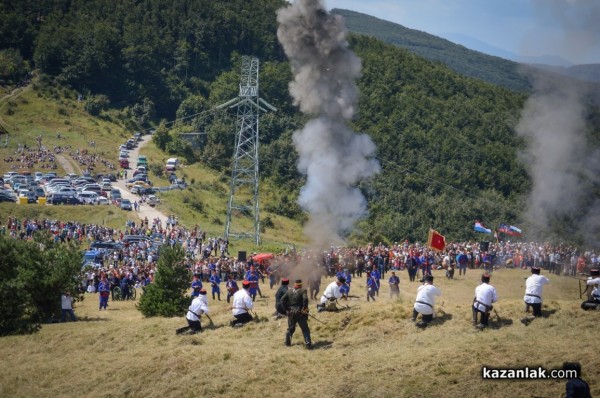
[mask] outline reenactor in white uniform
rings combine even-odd
[[[536,317],[542,317],[542,300],[543,286],[550,282],[547,277],[540,275],[540,267],[532,267],[531,270],[532,275],[526,279],[526,289],[524,299],[527,311],[528,307],[532,307],[533,311],[533,316],[527,316],[521,319],[522,324],[528,325]]]
[[[434,312],[435,297],[441,295],[441,290],[433,285],[433,275],[425,275],[423,284],[418,288],[415,303],[413,308],[412,321],[416,321],[418,314],[422,315],[421,321],[416,324],[419,327],[425,328],[432,321]]]
[[[496,290],[493,286],[489,284],[490,278],[490,274],[483,274],[481,278],[481,284],[476,287],[472,310],[473,314],[473,325],[481,330],[489,326],[489,316],[493,308],[493,303],[497,301],[497,295]],[[481,314],[479,322],[478,321],[478,314]]]

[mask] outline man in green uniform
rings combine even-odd
[[[288,313],[288,329],[286,333],[285,342],[285,346],[291,346],[291,340],[297,324],[298,324],[303,334],[306,348],[311,349],[312,345],[308,323],[308,295],[306,289],[302,288],[302,280],[297,279],[294,284],[293,288],[287,290],[281,301],[283,308]]]

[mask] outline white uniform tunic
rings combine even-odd
[[[588,286],[592,286],[596,285],[592,291],[592,299],[600,300],[600,277],[596,278],[587,280],[587,284]]]
[[[233,295],[232,308],[232,313],[234,316],[249,312],[253,307],[253,303],[252,299],[246,290],[247,289],[240,289]]]
[[[481,283],[475,290],[475,296],[476,302],[474,302],[473,306],[480,311],[484,312],[488,312],[488,309],[484,306],[490,306],[497,301],[497,296],[496,289],[492,286],[486,283]]]
[[[414,309],[421,314],[426,315],[433,315],[433,307],[435,304],[435,296],[441,296],[441,290],[434,286],[429,284],[418,286],[416,301],[414,305]]]
[[[185,317],[191,321],[200,321],[199,317],[204,313],[209,313],[209,308],[208,308],[206,296],[201,294],[193,300]]]
[[[334,298],[338,299],[342,297],[342,292],[341,294],[340,289],[336,282],[334,281],[329,284],[325,290],[320,300],[320,303],[323,304],[327,303],[329,298]]]
[[[550,282],[548,278],[544,276],[536,274],[532,274],[526,281],[526,290],[524,298],[524,302],[530,304],[535,304],[542,303],[542,299],[541,299],[543,291],[543,286]]]

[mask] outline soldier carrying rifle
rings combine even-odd
[[[288,327],[285,338],[285,346],[291,346],[291,340],[297,324],[300,326],[305,342],[305,346],[307,349],[311,349],[312,345],[309,326],[308,325],[308,302],[309,304],[308,295],[306,289],[302,288],[302,280],[297,278],[292,289],[288,289],[281,299],[281,303],[288,316]]]

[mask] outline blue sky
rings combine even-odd
[[[400,24],[404,26],[440,36],[449,33],[457,33],[473,37],[495,47],[521,55],[556,55],[575,63],[600,63],[600,0],[324,0],[328,8],[339,8],[357,11]]]

